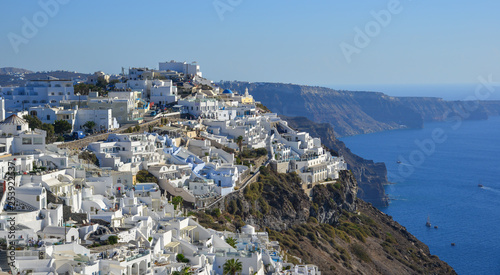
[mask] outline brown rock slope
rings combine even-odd
[[[300,180],[296,174],[279,174],[263,167],[258,182],[252,184],[240,192],[232,193],[216,208],[198,214],[199,221],[205,226],[217,229],[235,230],[247,223],[253,224],[260,230],[268,230],[271,240],[277,240],[287,252],[288,261],[296,261],[293,256],[301,258],[304,262],[318,265],[324,274],[455,274],[452,268],[437,257],[431,255],[427,246],[418,240],[399,224],[369,204],[356,198],[357,184],[352,173],[344,170],[336,184],[315,186],[308,197],[300,186]]]

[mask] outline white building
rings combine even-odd
[[[189,113],[195,117],[208,118],[215,119],[217,116],[219,108],[219,102],[215,99],[211,98],[207,98],[204,94],[198,94],[194,97],[186,98],[178,101],[178,105],[183,105],[182,113]]]
[[[150,102],[156,105],[161,106],[177,101],[177,87],[172,84],[172,80],[165,81],[159,80],[154,80],[151,87],[150,96]]]
[[[45,144],[46,132],[39,129],[30,129],[27,121],[15,115],[12,115],[0,123],[0,154],[17,154],[22,153],[26,154],[45,151]]]
[[[328,179],[333,180],[339,177],[338,171],[347,169],[347,165],[342,157],[334,157],[326,150],[322,147],[320,139],[311,137],[308,132],[298,132],[293,129],[284,121],[280,121],[272,124],[273,128],[272,132],[274,138],[272,143],[273,157],[279,172],[297,172],[301,178],[303,183],[309,184],[327,181]]]
[[[140,112],[136,109],[137,105],[137,101],[124,99],[102,98],[89,98],[87,102],[88,108],[96,110],[101,109],[111,109],[113,117],[116,119],[117,123],[121,124],[134,123],[140,118]]]
[[[226,136],[230,139],[235,139],[241,135],[243,138],[243,143],[244,147],[253,148],[253,149],[266,147],[266,140],[268,139],[270,131],[270,126],[265,117],[244,117],[236,119],[223,121],[205,120],[203,122],[207,127],[207,132],[214,135],[222,135]]]
[[[163,140],[158,138],[157,134],[110,134],[106,142],[94,142],[89,144],[87,148],[95,153],[99,161],[101,167],[109,167],[115,170],[124,171],[146,169],[148,166],[162,163],[164,159],[162,151],[165,145]]]
[[[52,106],[58,106],[60,101],[86,99],[86,96],[80,96],[74,94],[73,81],[69,80],[49,79],[47,80],[36,80],[28,81],[24,87],[4,87],[0,88],[2,95],[9,103],[6,107],[8,111],[12,111],[25,110],[33,106],[37,106],[41,104],[48,104]]]
[[[99,72],[96,72],[92,75],[88,77],[86,83],[89,84],[96,85],[100,77],[103,81],[109,82],[110,79],[110,75],[108,75],[101,71],[97,71]]]
[[[112,109],[77,109],[79,108],[71,109],[64,109],[61,107],[46,107],[38,106],[38,107],[29,107],[29,115],[39,118],[42,123],[52,124],[57,120],[66,120],[72,127],[71,131],[86,130],[86,128],[82,126],[89,121],[96,123],[93,130],[100,131],[104,131],[113,130],[119,128],[119,125],[117,121],[113,116]]]
[[[38,236],[42,239],[54,239],[61,240],[66,243],[79,242],[79,233],[77,229],[72,227],[68,227],[67,225],[65,226],[48,226],[43,229],[43,230],[38,232]]]
[[[187,75],[191,75],[195,76],[202,77],[202,73],[200,70],[200,66],[195,62],[189,64],[186,62],[178,62],[171,60],[173,61],[167,62],[160,62],[159,65],[159,70],[162,71],[174,71],[186,74]]]

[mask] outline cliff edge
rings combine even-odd
[[[256,226],[258,230],[267,230],[271,240],[278,240],[289,261],[298,263],[296,257],[301,258],[303,262],[317,265],[324,274],[456,274],[452,268],[436,256],[431,255],[428,247],[413,236],[402,226],[369,204],[356,197],[357,185],[354,175],[348,171],[342,171],[336,183],[315,186],[308,194],[302,189],[299,177],[294,173],[280,174],[266,167],[261,167],[259,180],[243,190],[228,195],[217,209],[212,209],[198,213],[198,219],[202,225],[220,230],[237,230],[247,223]]]

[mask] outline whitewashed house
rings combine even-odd
[[[172,103],[177,101],[177,87],[173,85],[172,80],[168,80],[164,81],[160,80],[154,80],[150,89],[150,102],[158,106],[163,106],[167,104]]]
[[[202,73],[200,70],[200,66],[195,62],[191,62],[193,63],[189,64],[186,62],[177,62],[173,60],[169,61],[171,62],[160,62],[159,65],[159,70],[162,71],[174,71],[188,75],[199,76],[197,77],[202,77]]]
[[[149,166],[159,164],[164,162],[163,152],[164,140],[159,140],[157,134],[110,134],[106,142],[94,142],[89,144],[87,148],[95,153],[98,159],[101,167],[109,167],[115,170],[122,171],[130,171],[130,169],[138,170],[145,169]]]
[[[17,154],[21,153],[26,154],[46,151],[45,150],[45,144],[46,132],[39,129],[29,129],[28,122],[16,115],[11,115],[0,123],[0,154]]]
[[[34,80],[28,81],[24,87],[0,87],[2,95],[9,103],[6,107],[6,111],[16,111],[28,109],[30,107],[48,104],[51,106],[58,106],[60,101],[77,100],[86,100],[87,96],[79,96],[74,93],[73,81],[69,80],[61,80],[53,78],[45,80]]]

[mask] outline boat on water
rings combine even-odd
[[[402,162],[398,160],[397,163],[399,164],[403,163]]]
[[[484,186],[482,184],[478,184],[478,187],[482,188]]]
[[[436,225],[433,227],[436,229],[438,229],[438,226]]]
[[[427,227],[431,227],[430,217],[428,215],[428,218],[426,224]]]

